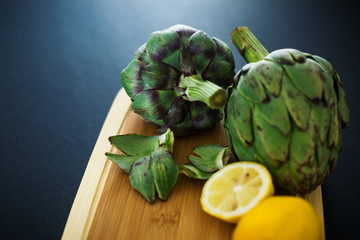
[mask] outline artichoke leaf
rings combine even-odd
[[[306,54],[305,54],[302,52],[298,50],[294,49],[290,49],[292,48],[288,49],[287,50],[296,62],[302,63],[306,61]]]
[[[181,74],[177,71],[171,67],[161,62],[152,62],[149,64],[141,67],[140,72],[142,79],[143,86],[143,90],[154,89],[171,89],[176,86],[180,79]]]
[[[334,69],[330,62],[329,62],[325,59],[319,56],[315,55],[309,55],[308,57],[313,59],[317,62],[328,72],[332,75],[333,73],[334,75]]]
[[[240,132],[241,137],[248,142],[253,142],[252,119],[252,111],[253,106],[252,102],[248,100],[239,93],[237,89],[232,89],[230,95],[228,102],[225,109],[226,113],[227,121],[226,119],[227,124],[231,124],[230,129],[235,129]]]
[[[246,143],[246,141],[242,138],[241,134],[238,130],[238,129],[233,127],[232,124],[228,123],[225,126],[226,133],[226,137],[229,144],[232,148],[234,153],[235,153],[235,158],[240,161],[250,161],[257,162],[257,156],[252,146]]]
[[[327,144],[321,143],[319,139],[318,139],[316,143],[316,147],[317,163],[317,175],[322,176],[328,169],[329,171],[329,159],[331,154],[331,150],[328,148]]]
[[[183,121],[177,124],[172,126],[171,123],[172,122],[166,123],[166,127],[171,127],[171,129],[175,132],[177,136],[182,136],[190,133],[194,130],[194,126],[193,126],[191,117],[189,112],[187,112],[185,117]]]
[[[339,99],[338,104],[339,102],[339,109],[342,122],[342,127],[344,128],[348,127],[349,123],[349,108],[347,99],[344,91],[342,87],[340,86],[338,86]]]
[[[143,83],[141,79],[140,72],[141,68],[143,65],[139,60],[135,59],[130,62],[126,68],[122,70],[121,75],[121,81],[124,88],[127,94],[128,94],[132,101],[133,101],[136,95],[144,90],[143,85]]]
[[[229,147],[225,147],[218,145],[201,145],[194,148],[193,151],[196,155],[189,155],[188,158],[189,160],[195,167],[204,172],[213,172],[220,169],[227,164],[231,154],[231,150]]]
[[[232,79],[234,76],[234,70],[233,72],[234,66],[232,65],[226,61],[225,61],[220,60],[215,62],[211,62],[209,68],[205,71],[203,75],[203,79],[210,79],[215,83],[223,88],[225,88],[231,84]]]
[[[300,169],[300,171],[303,176],[304,179],[301,183],[300,181],[300,185],[303,191],[307,190],[307,191],[311,192],[317,186],[313,184],[317,181],[317,175],[315,169],[316,169],[315,165],[313,166],[302,166]],[[316,158],[316,156],[313,157]]]
[[[304,94],[297,89],[289,78],[288,74],[284,74],[282,84],[281,98],[284,99],[285,104],[293,120],[299,128],[305,131],[308,129],[308,125],[310,114],[310,100],[304,96]]]
[[[293,126],[291,133],[290,139],[290,143],[289,156],[291,161],[295,161],[296,163],[299,167],[306,166],[313,166],[314,164],[315,150],[315,130],[312,126],[306,131],[302,131],[302,130],[295,126]]]
[[[183,47],[183,48],[187,48],[189,45],[189,40],[190,36],[194,34],[196,32],[200,30],[198,30],[193,28],[185,25],[179,24],[178,24],[169,28],[168,30],[172,30],[176,32],[180,37]]]
[[[169,194],[171,190],[174,186],[177,180],[178,176],[178,168],[166,146],[161,146],[152,153],[151,158],[152,161],[151,166],[151,173],[153,177],[156,190],[160,199],[165,200],[167,199]]]
[[[334,165],[336,164],[338,155],[340,154],[342,147],[342,138],[341,134],[338,134],[337,137],[337,141],[336,139],[337,145],[337,146],[332,149],[333,151],[334,156],[335,160]],[[339,130],[340,132],[340,129]]]
[[[173,54],[175,52],[182,47],[181,44],[180,39],[178,35],[175,31],[171,30],[165,30],[161,31],[157,31],[152,33],[149,38],[146,45],[146,50],[150,57],[153,61],[161,61],[166,58]]]
[[[195,33],[189,38],[189,51],[191,52],[192,56],[192,62],[194,66],[195,71],[199,74],[200,74],[205,71],[205,70],[212,59],[215,56],[217,47],[215,43],[207,34],[202,31],[199,31]]]
[[[160,62],[162,62],[170,66],[174,69],[180,72],[182,71],[180,63],[180,56],[182,49],[180,49],[175,51],[174,52],[174,53],[165,58]]]
[[[196,73],[194,66],[192,62],[192,55],[189,49],[189,47],[185,48],[184,47],[180,53],[179,63],[181,68],[181,71],[187,75],[195,75]]]
[[[216,43],[217,49],[215,57],[213,58],[212,63],[216,63],[218,61],[224,61],[228,62],[231,66],[235,67],[235,64],[231,49],[230,48],[226,43],[221,40],[217,38],[213,37],[212,40]]]
[[[146,136],[138,134],[127,134],[123,135],[118,135],[109,137],[109,140],[111,144],[124,153],[128,155],[135,156],[141,156],[150,155],[155,149],[159,147],[159,140],[158,136]]]
[[[214,174],[212,173],[204,172],[198,169],[198,168],[191,164],[181,164],[179,165],[183,168],[179,171],[182,173],[191,178],[200,179],[201,179],[205,180],[209,178]]]
[[[326,74],[322,67],[318,63],[313,60],[309,58],[303,63],[297,63],[293,65],[289,65],[283,64],[285,70],[292,82],[296,87],[298,89],[306,96],[310,99],[316,100],[320,100],[322,96],[323,92],[324,85],[327,79]]]
[[[135,156],[140,157],[144,156],[149,155],[156,149],[161,145],[165,145],[171,153],[173,148],[174,136],[173,132],[168,128],[163,134],[155,136],[146,136],[138,134],[131,134],[119,135],[108,137],[111,144],[124,153],[130,156]]]
[[[277,179],[282,179],[282,183],[280,185],[284,186],[282,187],[287,187],[287,185],[292,186],[293,186],[292,191],[297,192],[302,192],[300,189],[300,183],[304,181],[305,180],[304,176],[301,172],[301,168],[297,162],[295,161],[289,161],[288,164],[283,165],[283,168],[288,170],[288,174],[284,175],[280,172],[279,171]],[[277,172],[277,171],[278,170],[274,171]]]
[[[340,114],[339,111],[338,107],[339,107],[338,103],[337,98],[335,95],[335,92],[333,92],[333,96],[332,98],[333,102],[328,104],[330,104],[330,124],[328,132],[328,147],[332,146],[335,148],[337,148],[339,141],[338,142],[341,129],[340,121],[341,121],[339,114]]]
[[[191,118],[192,124],[198,129],[204,129],[211,128],[215,127],[217,123],[220,119],[220,112],[216,110],[210,108],[206,108],[206,107],[205,103],[197,101],[190,103],[190,109],[189,107]]]
[[[249,70],[250,74],[261,80],[262,83],[269,92],[274,96],[279,96],[281,88],[281,83],[283,75],[283,69],[280,64],[264,60],[266,61],[260,61],[253,65]]]
[[[212,40],[216,43],[217,49],[216,53],[205,72],[203,74],[203,79],[210,79],[218,85],[224,88],[226,88],[230,85],[232,80],[234,76],[234,71],[235,65],[233,56],[230,48],[222,41],[218,39],[213,37]]]
[[[116,154],[108,152],[105,155],[113,162],[126,172],[129,173],[132,165],[139,159],[139,156],[131,156]]]
[[[239,82],[240,78],[243,74],[243,69],[242,69],[236,73],[232,81],[232,85],[235,86],[237,86]],[[229,89],[231,88],[230,86]]]
[[[311,124],[314,128],[317,134],[317,139],[318,137],[322,145],[323,144],[324,144],[326,140],[329,128],[330,122],[330,108],[321,104],[317,103],[313,103],[311,106],[311,111],[310,118]]]
[[[306,193],[312,190],[316,187],[317,175],[318,162],[315,136],[315,131],[313,126],[309,127],[308,131],[303,131],[294,125],[292,130],[291,135],[289,154],[289,168],[291,173],[290,177],[291,181],[291,186],[293,186],[293,191],[297,192]]]
[[[139,61],[144,65],[146,65],[153,62],[151,58],[149,56],[146,51],[146,43],[145,43],[139,47],[136,51],[134,55],[134,59],[138,60]]]
[[[156,124],[160,125],[164,124],[164,119],[167,112],[173,102],[177,98],[177,94],[175,90],[147,90],[138,94],[135,98],[132,106],[132,110],[143,118]]]
[[[255,152],[262,157],[265,162],[265,166],[270,166],[275,168],[278,167],[281,162],[286,162],[288,158],[289,143],[290,139],[289,136],[284,136],[279,129],[273,126],[266,121],[257,107],[255,105],[253,117],[254,141]]]
[[[265,90],[260,80],[249,71],[243,71],[243,73],[240,77],[239,82],[237,86],[238,91],[246,98],[255,102],[261,102],[265,100],[267,96],[266,95]],[[248,64],[243,67],[243,69],[247,67]],[[254,65],[253,63],[250,64]],[[252,65],[250,68],[251,69]]]
[[[130,182],[133,188],[137,190],[148,202],[153,203],[155,200],[156,196],[156,192],[154,179],[152,175],[151,166],[151,159],[150,155],[145,157],[141,158],[135,162],[130,170],[130,172],[129,176]]]
[[[326,73],[326,83],[324,87],[324,91],[323,96],[324,94],[324,98],[323,100],[327,101],[331,101],[330,98],[334,96],[332,96],[334,89],[334,87],[337,81],[337,74],[333,67],[328,61],[321,57],[313,55],[312,55],[307,56],[311,59],[313,59],[323,68]]]
[[[289,133],[291,128],[290,123],[289,115],[285,104],[283,98],[279,97],[269,97],[269,102],[263,103],[257,103],[256,102],[255,107],[262,115],[262,116],[268,123],[277,128],[281,131],[283,135],[287,136]]]
[[[281,50],[276,50],[267,55],[264,59],[267,60],[280,64],[291,65],[295,64],[294,58],[292,56],[288,50],[289,49],[279,49]]]
[[[181,97],[177,97],[169,109],[167,114],[164,119],[167,126],[171,128],[176,127],[176,125],[183,122],[188,114],[189,102],[185,100]]]

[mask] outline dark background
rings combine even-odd
[[[121,87],[120,72],[130,61],[136,49],[146,41],[151,32],[164,29],[178,23],[186,24],[205,31],[210,35],[221,39],[230,45],[233,51],[237,71],[245,63],[230,42],[230,33],[236,26],[248,26],[270,52],[276,49],[290,47],[325,57],[333,64],[341,77],[350,105],[350,127],[343,132],[343,149],[336,168],[323,186],[323,198],[326,233],[327,239],[360,239],[359,174],[360,169],[358,136],[359,108],[359,30],[357,6],[343,1],[321,1],[311,0],[299,1],[239,0],[207,1],[203,0],[161,1],[134,0],[130,1],[112,0],[94,1],[77,0],[69,1],[1,1],[0,6],[0,207],[0,239],[60,239],[73,201],[95,143],[107,113],[116,94]]]

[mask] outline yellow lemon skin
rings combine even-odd
[[[323,240],[324,238],[322,228],[322,223],[315,210],[310,203],[300,197],[286,196],[273,196],[263,200],[255,207],[242,217],[239,221],[233,233],[232,238],[234,240],[314,240]]]

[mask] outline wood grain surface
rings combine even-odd
[[[113,163],[104,190],[89,233],[89,239],[99,239],[103,238],[108,239],[229,239],[234,226],[223,222],[208,215],[201,210],[199,199],[204,181],[191,179],[181,174],[167,201],[157,199],[155,203],[150,204],[137,192],[131,186],[127,174]],[[188,161],[187,156],[191,153],[194,146],[205,144],[215,144],[226,145],[226,141],[223,129],[219,123],[217,128],[209,131],[205,131],[189,136],[175,138],[173,155],[176,163],[183,163]],[[123,129],[121,134],[132,133],[138,133],[146,135],[159,135],[155,127],[145,122],[132,112],[129,112]]]
[[[179,175],[177,183],[171,192],[167,201],[157,199],[154,204],[149,204],[138,192],[131,187],[128,174],[106,158],[102,170],[91,166],[92,157],[91,157],[72,209],[62,239],[170,239],[230,239],[235,225],[224,222],[213,217],[202,211],[199,201],[204,180],[191,179],[182,174]],[[108,118],[118,117],[114,111],[120,111],[116,108],[127,109],[121,122],[117,121],[117,131],[113,131],[114,126],[110,126],[112,134],[106,137],[117,134],[136,133],[147,135],[156,135],[160,134],[153,125],[147,123],[134,113],[130,111],[130,103],[125,92],[121,90],[116,98],[105,122],[102,132],[107,130]],[[220,122],[215,129],[199,132],[189,136],[175,137],[173,156],[176,163],[183,163],[188,162],[187,157],[195,146],[205,144],[212,144],[227,145],[223,128]],[[321,187],[305,197],[315,208],[323,220],[323,213],[321,195]],[[98,185],[88,186],[97,189],[91,192],[82,186],[88,182],[92,174],[85,174],[89,172],[101,172]],[[99,137],[97,144],[105,147],[100,148],[102,152],[92,152],[96,155],[104,154],[106,145],[107,151],[118,152],[115,148],[111,147],[108,141]],[[80,221],[85,223],[73,228],[77,214],[81,215]],[[90,207],[85,208],[76,202],[90,202]]]

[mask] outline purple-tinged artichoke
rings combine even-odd
[[[196,130],[206,129],[214,127],[221,117],[219,110],[227,103],[227,93],[225,89],[231,84],[234,74],[234,61],[230,48],[223,42],[216,38],[210,38],[205,32],[183,25],[175,25],[165,30],[153,32],[147,42],[136,51],[133,59],[121,74],[122,85],[133,102],[132,110],[147,121],[159,126],[161,131],[170,127],[175,135],[184,135]]]

